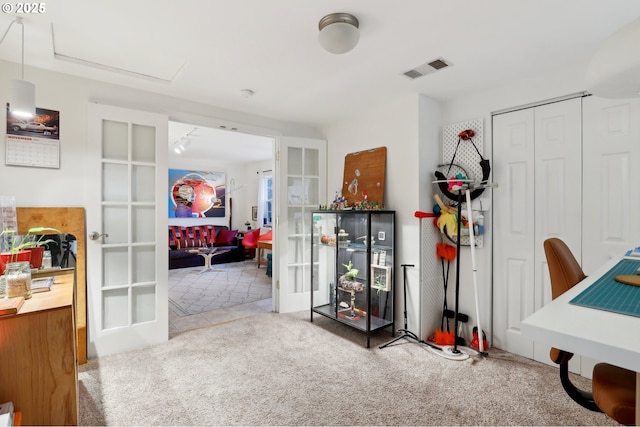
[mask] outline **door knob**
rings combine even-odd
[[[90,240],[97,240],[101,237],[108,237],[108,234],[106,233],[101,234],[95,231],[91,232],[90,232],[88,236]]]

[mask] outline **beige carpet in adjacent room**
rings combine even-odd
[[[325,318],[314,317],[314,323],[309,322],[309,312],[290,314],[266,313],[183,333],[164,344],[92,360],[79,368],[80,425],[618,425],[603,414],[590,412],[573,402],[564,392],[555,368],[496,350],[490,350],[490,356],[472,363],[447,360],[432,353],[424,345],[402,340],[384,349],[376,347],[390,339],[390,332],[381,331],[373,336],[371,349],[364,348],[365,334]],[[583,378],[574,378],[578,384],[587,388],[591,382]]]

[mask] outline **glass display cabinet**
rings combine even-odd
[[[385,211],[320,210],[312,212],[311,257],[312,261],[311,278],[312,289],[311,296],[311,322],[316,313],[366,332],[366,347],[370,346],[370,333],[380,329],[391,327],[392,337],[395,331],[394,324],[394,289],[393,276],[395,268],[394,244],[395,232],[395,211]]]

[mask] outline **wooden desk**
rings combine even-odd
[[[22,412],[22,425],[78,425],[78,402],[77,355],[74,298],[74,273],[68,274],[56,276],[50,291],[33,294],[32,299],[27,299],[17,315],[0,316],[0,402],[12,401],[16,410]]]
[[[266,250],[272,251],[272,240],[259,240],[257,244],[257,250],[258,248],[257,257],[257,262],[258,268],[262,265],[267,265],[267,262],[265,258],[264,262],[262,259],[263,251]]]
[[[620,261],[619,257],[611,260],[581,282],[521,322],[522,333],[535,341],[539,341],[564,350],[638,372],[636,382],[636,425],[639,425],[640,417],[640,341],[634,331],[640,330],[640,317],[620,314],[570,304],[569,301],[586,289]]]
[[[77,332],[77,354],[79,365],[87,362],[87,333],[86,280],[86,259],[85,254],[86,250],[85,209],[77,207],[16,207],[18,226],[18,234],[26,234],[29,228],[45,226],[55,228],[64,233],[75,235],[77,244],[76,263],[76,282],[75,299],[76,315],[75,319]]]

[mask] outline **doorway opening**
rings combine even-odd
[[[231,320],[250,314],[273,311],[273,284],[264,267],[258,268],[256,251],[245,250],[240,241],[247,231],[260,228],[268,232],[264,218],[271,219],[267,207],[273,205],[274,192],[265,192],[264,177],[274,170],[275,139],[271,137],[181,122],[170,121],[168,127],[168,165],[169,187],[168,196],[170,244],[172,229],[209,230],[208,240],[196,242],[199,247],[220,248],[220,240],[213,242],[221,229],[236,233],[232,241],[235,247],[225,246],[224,250],[230,249],[232,253],[213,254],[210,258],[211,267],[204,268],[206,256],[197,252],[197,248],[192,248],[191,261],[196,265],[179,268],[169,260],[168,282],[169,290],[169,331],[171,337],[186,330]],[[180,182],[179,189],[171,180],[180,175],[192,174],[187,178],[193,182]],[[211,178],[204,184],[194,183],[201,178]],[[242,253],[240,259],[236,256],[239,248]],[[204,193],[206,200],[196,199]],[[184,209],[182,204],[187,205],[191,210]]]

